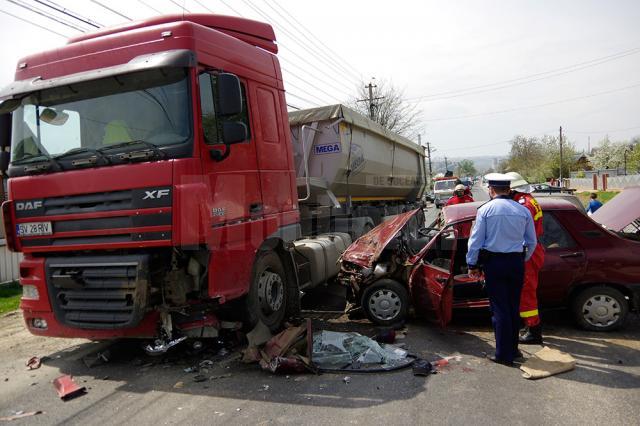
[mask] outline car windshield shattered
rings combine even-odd
[[[116,153],[120,156],[114,161],[125,159],[122,152],[131,152],[145,149],[154,155],[136,158],[164,157],[166,149],[180,147],[183,151],[189,147],[191,138],[189,88],[186,69],[158,69],[113,77],[89,82],[48,89],[33,93],[22,100],[20,107],[13,112],[11,163],[13,167],[13,174],[25,174],[31,171],[53,171],[81,166],[96,166],[109,164]],[[35,163],[42,163],[49,167],[32,168]],[[89,158],[93,161],[78,161]],[[172,157],[176,152],[169,152]]]

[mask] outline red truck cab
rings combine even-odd
[[[0,112],[12,115],[8,197],[2,208],[7,237],[13,249],[24,253],[19,279],[25,290],[21,305],[30,332],[47,336],[92,338],[163,336],[169,340],[175,327],[197,336],[216,335],[221,309],[228,319],[262,321],[273,328],[299,308],[296,272],[288,246],[300,233],[298,202],[283,83],[272,26],[246,19],[216,15],[190,14],[159,17],[76,37],[59,49],[22,58],[17,66],[15,82],[0,92]]]

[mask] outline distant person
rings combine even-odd
[[[590,216],[598,210],[603,204],[598,200],[597,199],[597,194],[595,193],[591,193],[590,195],[590,199],[587,210],[587,214]]]
[[[466,188],[463,184],[457,184],[454,189],[454,195],[449,199],[445,205],[446,206],[465,203],[474,202],[473,197],[467,193]]]

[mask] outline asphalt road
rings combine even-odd
[[[577,360],[576,370],[537,381],[525,380],[518,369],[494,364],[484,358],[484,354],[493,352],[495,345],[488,312],[454,312],[453,322],[445,331],[418,318],[408,322],[406,338],[401,340],[412,353],[431,361],[452,356],[449,365],[427,378],[413,376],[410,369],[387,373],[352,374],[337,374],[277,376],[261,371],[257,365],[239,363],[237,347],[224,357],[208,346],[200,353],[191,353],[185,345],[160,358],[149,358],[141,352],[137,343],[124,342],[110,346],[109,362],[89,368],[83,361],[84,356],[105,349],[105,345],[80,339],[70,340],[31,336],[25,329],[19,312],[0,317],[0,418],[17,412],[44,411],[40,415],[16,420],[13,424],[99,424],[106,425],[135,424],[379,424],[383,425],[448,424],[638,424],[638,405],[640,401],[640,318],[634,313],[623,330],[610,333],[587,332],[576,329],[565,311],[542,311],[546,345],[572,354]],[[370,336],[377,330],[367,321],[351,321],[339,313],[308,313],[313,319],[315,330],[357,331]],[[66,402],[59,400],[51,381],[62,374],[72,374],[78,384],[87,388],[87,394]],[[32,356],[45,357],[41,368],[30,371],[25,368],[25,362]],[[213,365],[197,373],[184,370],[206,359],[213,361]],[[522,346],[526,356],[535,353],[542,346]],[[209,379],[204,382],[194,381],[198,373]],[[477,200],[482,194],[480,188],[473,192]]]
[[[220,360],[212,353],[191,354],[182,347],[162,358],[145,357],[135,345],[119,344],[111,347],[110,362],[89,369],[82,360],[83,355],[103,348],[95,342],[34,337],[25,330],[18,312],[0,319],[0,418],[16,412],[42,410],[43,414],[15,421],[15,424],[190,424],[486,424],[637,424],[637,412],[640,399],[640,320],[635,315],[623,331],[605,334],[577,331],[562,312],[545,312],[543,317],[547,345],[571,353],[579,363],[574,371],[537,381],[523,380],[520,370],[494,364],[484,359],[484,354],[493,352],[494,343],[487,312],[468,314],[456,312],[452,325],[444,331],[419,319],[411,320],[404,343],[410,351],[429,360],[458,355],[440,373],[426,378],[413,376],[410,369],[390,373],[351,374],[349,383],[344,382],[344,374],[277,376],[263,372],[255,365],[243,364],[234,359],[236,351]],[[376,331],[365,321],[350,321],[338,314],[314,314],[314,328],[357,331],[370,335]],[[62,374],[72,374],[79,385],[87,387],[87,394],[67,402],[58,399],[51,381]],[[203,359],[215,360],[214,365],[201,375],[219,378],[200,383],[194,381],[195,373],[184,372],[185,368],[198,363]],[[40,369],[27,371],[25,361],[35,355],[47,357]],[[541,346],[525,346],[525,354],[534,353]]]

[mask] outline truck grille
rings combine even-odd
[[[56,249],[57,247],[114,243],[132,243],[144,241],[169,241],[172,237],[171,229],[172,221],[171,207],[172,203],[172,187],[166,186],[107,192],[22,200],[15,200],[15,214],[17,219],[26,222],[51,222],[53,234],[49,236],[28,236],[20,238],[21,245],[34,251],[38,249]]]
[[[110,329],[132,327],[138,324],[143,317],[146,305],[149,272],[147,255],[126,255],[124,256],[102,256],[59,258],[50,258],[46,260],[47,282],[52,306],[58,321],[71,327],[98,329]]]

